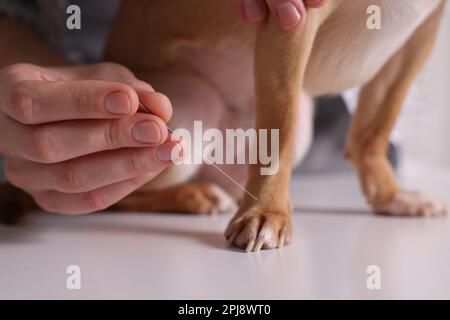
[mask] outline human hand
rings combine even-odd
[[[178,143],[169,139],[166,124],[172,115],[172,107],[167,97],[154,91],[150,85],[135,78],[129,70],[117,64],[104,63],[100,64],[58,68],[45,68],[27,64],[16,64],[0,70],[0,125],[2,132],[0,140],[0,152],[5,158],[5,174],[11,183],[29,193],[41,208],[50,211],[69,214],[88,213],[105,209],[151,180],[170,164],[174,148],[182,148]],[[140,100],[153,114],[136,113]]]
[[[270,12],[276,20],[280,27],[288,31],[293,31],[299,28],[303,24],[306,19],[306,8],[319,8],[325,4],[326,0],[235,0],[239,8],[244,19],[250,23],[257,23],[266,19]]]

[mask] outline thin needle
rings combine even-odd
[[[149,114],[153,114],[148,108],[141,103],[139,102],[140,111],[142,111]],[[174,133],[173,130],[168,127],[167,128],[168,132],[172,134]]]
[[[259,199],[255,196],[244,187],[235,180],[216,165],[208,160],[204,159],[205,162],[209,165],[211,165],[232,182],[243,191],[250,196],[256,201]],[[147,107],[140,102],[139,103],[140,111],[150,114],[153,114]],[[172,135],[175,132],[167,126],[168,133],[169,131]]]
[[[235,180],[221,169],[216,165],[208,160],[204,159],[204,160],[207,164],[211,165],[215,168],[232,182],[243,191],[250,196],[256,201],[258,201],[258,198],[255,196],[244,187]]]

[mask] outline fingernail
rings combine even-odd
[[[291,29],[300,23],[301,19],[301,15],[298,9],[293,3],[289,2],[284,2],[286,3],[279,4],[276,8],[278,19],[283,28]]]
[[[251,22],[255,21],[259,19],[264,16],[264,12],[262,8],[260,6],[257,1],[253,0],[245,0],[243,6],[244,10],[244,14],[247,20]]]
[[[157,157],[160,161],[169,162],[169,161],[176,162],[182,159],[183,157],[183,149],[181,145],[177,143],[178,144],[170,143],[170,142],[158,147],[156,150],[156,155]]]
[[[132,134],[135,139],[140,142],[145,143],[150,143],[155,144],[160,142],[162,136],[161,131],[158,125],[158,124],[153,121],[144,121],[137,124],[136,124],[132,130]]]
[[[130,101],[127,95],[121,92],[116,92],[109,94],[105,99],[104,104],[107,110],[112,113],[115,114],[129,114],[131,111],[131,106]]]

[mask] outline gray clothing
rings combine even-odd
[[[0,14],[2,13],[20,20],[39,32],[47,42],[51,46],[63,54],[72,61],[77,62],[96,62],[102,59],[103,50],[112,24],[114,20],[120,4],[119,0],[33,0],[0,0]],[[69,30],[66,26],[66,19],[70,16],[66,12],[69,5],[78,5],[81,10],[81,30]]]

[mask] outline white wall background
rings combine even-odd
[[[402,171],[406,174],[415,174],[418,170],[425,171],[431,168],[438,169],[446,168],[450,169],[450,3],[447,3],[444,20],[441,28],[437,45],[430,60],[421,74],[406,103],[398,128],[399,137],[402,142],[404,153]]]

